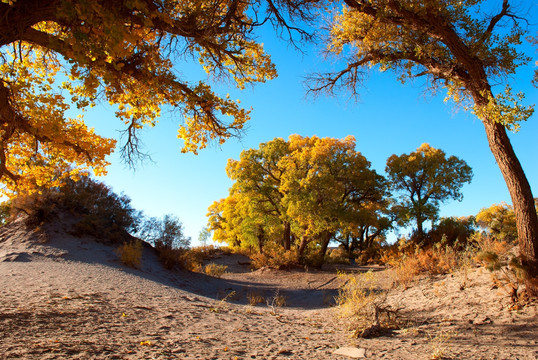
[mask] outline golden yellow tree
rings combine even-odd
[[[448,97],[463,104],[482,120],[490,147],[509,189],[516,216],[522,262],[529,276],[527,287],[528,292],[538,297],[538,218],[534,209],[533,197],[529,183],[507,135],[506,130],[517,130],[520,122],[526,120],[533,112],[533,108],[522,105],[523,94],[514,94],[509,86],[496,93],[493,88],[494,84],[515,73],[520,65],[527,63],[531,60],[517,49],[526,34],[522,19],[512,12],[509,0],[498,1],[498,12],[491,17],[485,10],[486,0],[345,0],[345,6],[334,16],[328,46],[328,51],[347,58],[348,67],[335,73],[318,75],[312,87],[313,91],[332,90],[339,86],[349,87],[355,94],[358,86],[364,79],[367,72],[362,69],[374,67],[382,71],[391,70],[403,81],[424,77],[432,88],[446,88]]]
[[[229,80],[241,89],[250,84],[275,78],[276,71],[262,45],[253,39],[253,30],[267,19],[289,31],[303,32],[288,25],[286,15],[305,15],[300,7],[305,1],[290,4],[285,1],[193,0],[94,0],[1,0],[0,5],[0,180],[5,186],[4,192],[29,190],[44,186],[56,186],[64,177],[75,177],[91,168],[102,174],[107,164],[105,157],[113,151],[115,141],[98,136],[86,126],[82,117],[69,118],[64,114],[71,108],[80,113],[99,102],[107,102],[116,108],[115,116],[125,123],[125,142],[122,149],[128,162],[135,162],[138,149],[138,129],[155,124],[164,106],[176,109],[182,121],[177,136],[184,141],[183,151],[197,152],[211,141],[222,142],[239,133],[249,117],[249,111],[241,107],[238,100],[216,94],[205,81],[191,83],[186,80],[175,65],[188,58],[196,62],[213,78]]]

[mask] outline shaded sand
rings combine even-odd
[[[462,291],[463,274],[421,280],[408,290],[394,290],[389,299],[401,307],[401,315],[409,320],[408,327],[371,339],[351,339],[329,305],[338,285],[334,271],[286,272],[265,269],[251,272],[240,258],[223,256],[211,261],[229,264],[231,272],[220,279],[185,272],[171,273],[162,269],[150,247],[145,249],[141,270],[126,269],[119,263],[113,248],[95,242],[91,239],[78,239],[64,233],[59,226],[46,229],[47,236],[43,237],[24,230],[22,226],[0,229],[0,358],[13,359],[330,359],[348,359],[332,353],[339,347],[356,347],[364,350],[367,359],[428,359],[438,350],[448,359],[538,359],[538,318],[536,304],[517,311],[508,311],[508,298],[502,290],[491,288],[490,274],[479,269],[471,271]],[[268,306],[278,289],[278,295],[286,298],[286,307]],[[248,294],[257,293],[267,301],[255,306],[248,305]]]

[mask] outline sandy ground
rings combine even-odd
[[[222,256],[212,261],[229,265],[229,272],[220,279],[184,272],[169,273],[163,269],[150,249],[144,249],[143,265],[138,271],[120,265],[113,248],[97,243],[90,239],[78,239],[64,233],[61,228],[47,229],[49,236],[44,238],[15,226],[0,231],[0,358],[11,359],[346,359],[351,357],[333,354],[337,348],[352,347],[363,349],[367,359],[430,359],[436,352],[448,359],[538,359],[538,317],[536,304],[517,310],[508,310],[509,300],[502,289],[492,289],[490,275],[483,269],[472,270],[464,283],[462,274],[422,279],[408,289],[395,289],[388,299],[401,307],[400,315],[409,325],[372,339],[352,339],[330,304],[339,284],[335,271],[277,271],[266,269],[251,272],[240,257]],[[257,305],[248,305],[254,295],[265,300]],[[285,306],[274,306],[275,298],[285,299]]]

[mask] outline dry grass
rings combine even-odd
[[[250,291],[248,291],[246,295],[249,305],[254,306],[258,304],[266,302],[264,297],[261,293],[260,291],[252,290]]]
[[[139,268],[141,264],[142,252],[142,243],[139,241],[133,241],[129,243],[125,243],[119,247],[116,251],[122,263],[127,266],[135,268]]]
[[[204,271],[205,274],[214,277],[219,278],[223,276],[226,272],[228,266],[214,263],[210,263],[205,266]]]
[[[339,294],[336,300],[338,317],[345,319],[348,330],[352,331],[354,337],[373,337],[378,335],[387,329],[398,328],[397,310],[387,304],[387,289],[382,288],[379,284],[379,280],[374,272],[369,272],[357,275],[345,274],[338,275],[345,284],[339,290]]]

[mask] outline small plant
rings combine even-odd
[[[210,259],[216,255],[220,250],[215,248],[211,245],[208,246],[203,246],[191,248],[185,251],[181,256],[181,260],[184,268],[190,271],[197,272],[204,272],[203,263],[204,261]]]
[[[135,268],[139,268],[141,263],[142,251],[142,243],[139,241],[133,241],[129,243],[125,243],[117,249],[117,253],[120,258],[120,260],[124,265]]]
[[[432,348],[432,354],[431,359],[435,360],[450,359],[447,356],[448,346],[450,341],[456,334],[452,331],[442,331],[434,337],[430,337],[430,345]]]
[[[209,309],[211,312],[218,313],[220,312],[220,310],[227,306],[227,301],[232,298],[236,295],[236,291],[232,291],[224,297],[218,302],[216,306],[212,307]]]
[[[228,267],[229,266],[214,263],[210,263],[205,266],[204,271],[205,274],[211,276],[218,278],[222,277],[225,273]]]
[[[278,312],[277,309],[285,306],[286,304],[286,297],[280,294],[279,290],[276,290],[274,295],[271,299],[267,299],[267,305],[272,308],[271,309],[271,314],[275,316],[276,316]]]
[[[377,335],[385,329],[398,328],[398,323],[397,314],[398,310],[387,304],[387,292],[379,287],[374,272],[370,272],[358,275],[342,274],[338,274],[340,278],[344,283],[339,290],[339,294],[336,300],[338,306],[337,311],[339,317],[347,320],[347,329],[353,331],[353,337],[372,337]]]
[[[184,254],[187,250],[178,248],[173,248],[162,246],[156,246],[155,250],[156,249],[159,260],[166,269],[171,270],[178,268],[183,268],[184,266],[183,258]]]
[[[264,297],[260,292],[256,291],[249,291],[246,296],[249,303],[249,305],[254,306],[258,304],[266,302]]]
[[[484,251],[479,254],[478,258],[486,268],[493,273],[493,281],[495,286],[502,288],[507,292],[510,297],[513,306],[518,306],[521,302],[521,298],[520,285],[525,281],[526,273],[518,257],[513,257],[508,260],[501,258],[497,253],[490,251]]]
[[[350,264],[350,260],[348,252],[346,250],[339,247],[330,251],[328,255],[327,255],[325,259],[325,263],[334,264]]]

